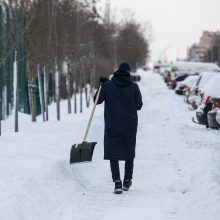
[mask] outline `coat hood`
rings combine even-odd
[[[113,79],[112,77],[112,81],[116,84],[115,85],[120,87],[124,87],[128,86],[131,82],[130,77],[130,73],[126,73],[117,71],[114,74]]]

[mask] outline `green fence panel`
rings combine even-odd
[[[16,49],[17,53],[17,66],[19,81],[18,79],[19,87],[19,111],[24,113],[31,114],[30,108],[28,86],[27,74],[26,69],[26,55],[24,34],[25,24],[26,20],[24,15],[19,12],[11,10],[6,4],[2,5],[0,3],[0,59],[5,56],[5,59],[2,65],[0,63],[0,117],[4,119],[8,117],[11,113],[14,106],[14,72],[15,52]],[[54,74],[49,74],[48,93],[49,105],[54,101]],[[37,116],[41,113],[40,99],[38,90],[37,95]],[[19,37],[12,33],[12,26],[16,22],[16,27]],[[10,48],[17,40],[18,42],[17,48]],[[42,84],[44,84],[43,76],[42,78]]]
[[[30,114],[29,96],[28,89],[28,82],[26,74],[26,55],[24,37],[25,19],[24,15],[18,14],[18,24],[21,24],[19,25],[20,35],[19,44],[17,50],[18,69],[19,81],[19,110],[24,113]]]
[[[1,4],[0,7],[0,60],[2,59],[3,51],[3,40],[2,42],[3,34],[3,10]],[[2,92],[3,76],[2,78],[3,72],[2,65],[0,62],[0,121],[2,118]]]

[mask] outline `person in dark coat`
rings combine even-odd
[[[107,81],[108,79],[100,77],[100,82],[102,86],[100,92],[99,98],[97,104],[105,103],[104,117],[105,121],[104,144],[104,159],[110,161],[113,182],[115,182],[115,188],[114,192],[118,194],[122,193],[122,189],[127,191],[131,185],[132,176],[133,172],[133,165],[135,156],[136,136],[137,132],[138,120],[137,110],[140,110],[142,107],[142,97],[138,85],[130,81],[130,74],[131,68],[129,64],[125,61],[120,63],[118,68],[111,80]],[[120,178],[119,161],[125,161],[125,173],[124,177],[123,186]],[[95,96],[96,98],[97,92]]]

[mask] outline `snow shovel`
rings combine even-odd
[[[84,135],[83,142],[80,144],[74,144],[71,149],[70,156],[70,164],[74,163],[91,162],[92,160],[93,153],[95,146],[98,143],[96,142],[88,142],[86,141],[90,126],[92,121],[96,106],[98,101],[101,88],[101,86],[100,84],[98,91],[93,108],[91,113],[87,127]]]

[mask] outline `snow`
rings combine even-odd
[[[219,88],[220,82],[220,75],[215,75],[217,76],[213,76],[205,85],[203,90],[204,92],[204,96],[206,97],[210,96],[214,98],[220,98],[220,86]]]
[[[103,160],[103,132],[104,127],[103,112],[103,104],[97,107],[89,135],[88,141],[98,141],[94,154],[93,162],[75,165],[69,165],[69,155],[72,144],[81,142],[91,108],[82,114],[73,115],[67,115],[67,102],[61,102],[61,121],[56,121],[56,105],[52,105],[49,109],[50,115],[50,122],[43,123],[39,117],[37,123],[31,123],[29,115],[19,114],[21,124],[19,133],[13,133],[13,118],[3,122],[3,134],[0,138],[0,207],[1,219],[6,220],[89,220],[132,219],[141,220],[220,220],[220,146],[219,131],[206,129],[207,128],[192,123],[191,118],[195,112],[188,111],[188,107],[183,101],[182,97],[176,95],[166,87],[160,75],[141,71],[137,72],[143,77],[139,85],[142,92],[144,105],[139,114],[139,125],[137,137],[137,153],[135,163],[133,184],[129,192],[125,192],[121,195],[113,195],[113,185],[108,161]],[[123,163],[121,163],[121,174],[123,171]]]
[[[220,75],[220,72],[204,72],[200,74],[201,80],[199,81],[199,85],[198,85],[201,90],[203,90],[206,83],[208,83],[211,78],[217,75]]]
[[[179,61],[177,62],[172,63],[172,67],[174,67],[178,69],[178,70],[194,72],[194,73],[196,72],[201,73],[199,72],[210,71],[218,71],[219,73],[220,69],[215,63],[210,63],[194,62]]]
[[[188,75],[190,76],[186,77],[186,79],[182,81],[178,82],[177,83],[176,89],[177,89],[182,86],[184,86],[193,87],[196,83],[199,77],[198,75]]]
[[[199,77],[198,75],[189,75],[182,83],[183,85],[192,86],[195,84]]]

